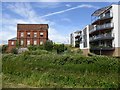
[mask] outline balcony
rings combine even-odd
[[[104,51],[109,50],[110,51],[115,50],[115,46],[114,48],[111,44],[110,46],[92,46],[91,45],[90,50],[99,50]]]
[[[102,34],[95,36],[89,38],[89,42],[94,42],[102,40],[110,40],[114,39],[114,34],[108,33],[104,33],[106,34]]]
[[[81,35],[76,35],[75,38],[79,38],[80,36]]]
[[[113,17],[112,13],[109,13],[104,16],[101,16],[97,17],[93,20],[92,21],[92,25],[93,25],[101,21],[107,20],[113,18]]]
[[[98,25],[94,26],[89,32],[89,34],[91,34],[97,31],[103,30],[106,29],[113,28],[114,27],[113,23],[106,23],[108,24]]]

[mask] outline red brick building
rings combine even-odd
[[[45,43],[48,39],[48,28],[49,28],[48,24],[17,24],[17,37],[13,38],[9,40],[8,39],[8,44],[9,50],[10,50],[15,47],[16,47],[16,43],[18,43],[20,47],[26,47],[30,45],[41,45]]]

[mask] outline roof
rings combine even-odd
[[[17,37],[13,37],[15,38],[8,39],[11,40],[17,40]]]
[[[20,23],[22,24],[18,23],[17,25],[49,25],[47,24],[24,24]]]
[[[104,12],[105,11],[111,8],[113,6],[106,6],[108,7],[104,7],[97,10],[91,15],[93,16],[98,16]]]
[[[77,31],[73,32],[75,33],[80,33],[82,31],[79,30]]]
[[[49,26],[48,24],[17,24],[17,30],[40,30],[41,29],[46,30],[50,27]]]

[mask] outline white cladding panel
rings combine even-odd
[[[118,37],[118,35],[120,35],[120,31],[118,30],[118,27],[120,26],[118,23],[118,20],[120,20],[118,19],[118,5],[115,5],[116,4],[112,5],[113,20],[112,20],[114,24],[113,34],[114,34],[114,41],[113,42],[115,44],[115,47],[120,47],[120,41],[117,40],[120,40],[120,39],[118,39],[120,36]],[[119,32],[118,32],[119,31]]]
[[[80,49],[89,49],[89,30],[90,28],[89,27],[91,26],[87,25],[82,31],[82,43],[80,43]],[[87,47],[84,48],[84,43],[83,34],[83,30],[86,28],[87,41]]]
[[[118,47],[120,47],[120,5],[118,5]]]

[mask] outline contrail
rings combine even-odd
[[[47,14],[43,16],[40,17],[42,18],[54,15],[63,13],[69,11],[80,8],[93,8],[98,9],[99,7],[87,4],[84,4],[74,7],[64,10],[60,11]]]

